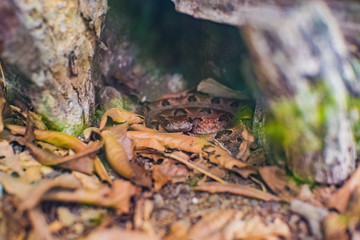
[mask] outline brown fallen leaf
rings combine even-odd
[[[50,166],[58,166],[67,169],[80,171],[88,174],[92,174],[94,169],[93,166],[94,166],[93,161],[88,155],[95,152],[99,150],[102,144],[100,143],[94,143],[93,145],[86,148],[82,151],[74,155],[64,156],[66,157],[60,157],[50,152],[37,147],[36,145],[31,142],[25,142],[25,145],[30,152],[33,157],[43,165]]]
[[[199,191],[204,191],[212,193],[218,193],[225,192],[240,195],[265,201],[286,201],[272,194],[265,192],[259,190],[251,187],[237,184],[223,184],[215,182],[208,182],[201,185],[195,187],[194,190]]]
[[[262,219],[258,216],[253,217],[253,218],[245,220],[238,219],[234,221],[227,226],[225,231],[225,235],[229,237],[228,239],[241,239],[248,240],[259,239],[269,240],[286,239],[290,239],[290,235],[291,237],[289,226],[284,222],[277,217],[273,222],[267,224],[263,223]]]
[[[10,173],[13,171],[20,175],[23,175],[23,170],[21,166],[21,162],[19,156],[14,153],[13,149],[10,144],[6,141],[1,141],[0,139],[0,169]]]
[[[328,215],[323,222],[324,239],[331,240],[349,240],[350,238],[348,230],[348,224],[349,224],[348,220],[349,218],[340,214],[333,212],[328,214]]]
[[[206,215],[191,228],[188,235],[190,240],[191,239],[222,239],[217,236],[222,235],[222,231],[225,227],[230,222],[232,221],[236,213],[237,212],[233,209],[228,209],[226,210],[222,210],[215,212]]]
[[[41,180],[38,184],[32,186],[31,190],[27,193],[29,194],[20,204],[18,208],[19,211],[22,211],[34,208],[36,206],[37,206],[42,199],[45,193],[49,191],[50,189],[57,188],[76,189],[81,187],[81,183],[80,182],[76,177],[71,174],[63,174],[53,179],[45,179]]]
[[[158,165],[154,165],[153,170],[153,174],[152,176],[154,180],[154,185],[155,191],[157,191],[161,189],[165,184],[171,181],[175,181],[178,182],[181,178],[183,182],[184,181],[189,171],[184,165],[179,165],[173,160],[166,158],[162,163]]]
[[[47,224],[46,219],[44,215],[39,208],[35,208],[28,211],[28,215],[30,222],[32,226],[37,239],[46,240],[53,240],[55,239],[52,235]]]
[[[240,168],[248,165],[234,158],[222,149],[208,142],[196,137],[187,136],[182,134],[176,133],[154,133],[148,132],[128,131],[127,134],[128,137],[134,140],[154,139],[167,148],[173,149],[177,149],[183,151],[195,153],[199,154],[202,153],[205,158],[209,159],[212,163],[220,165],[230,170],[235,166]],[[138,141],[135,141],[135,148],[137,148]],[[152,147],[150,142],[148,147]]]
[[[154,189],[155,191],[159,191],[163,186],[169,182],[171,182],[172,178],[166,174],[166,171],[163,171],[166,169],[162,169],[165,167],[160,165],[155,165],[153,168],[153,172],[152,177],[154,181]],[[167,165],[169,164],[165,164],[165,166]]]
[[[116,209],[118,214],[124,213],[128,213],[130,209],[131,202],[130,201],[132,197],[138,194],[140,189],[132,184],[128,181],[118,179],[113,181],[111,188],[105,184],[102,184],[99,188],[95,190],[91,190],[82,188],[76,190],[72,192],[66,191],[48,192],[43,198],[47,200],[67,202],[73,202],[89,204],[98,205],[96,206],[112,207]]]
[[[345,210],[348,203],[351,195],[354,190],[360,186],[360,166],[359,166],[343,186],[329,197],[326,204],[329,208],[337,209],[338,211],[342,212]]]
[[[142,198],[141,198],[136,201],[135,211],[133,219],[135,230],[139,230],[150,235],[151,236],[155,236],[156,232],[150,220],[151,214],[153,212],[154,206],[154,202],[148,199]]]
[[[101,135],[104,141],[105,149],[106,156],[109,163],[116,173],[128,179],[132,179],[135,175],[133,169],[130,164],[128,157],[125,150],[122,145],[118,142],[115,136],[112,132],[111,130],[105,130],[101,132]]]
[[[277,195],[283,199],[288,199],[289,201],[295,198],[299,195],[300,191],[300,189],[297,185],[294,180],[287,176],[285,170],[278,168],[280,167],[274,166],[266,166],[268,167],[263,167],[259,169],[259,172],[261,177],[269,188]]]
[[[129,160],[133,159],[133,155],[134,149],[133,141],[129,138],[126,135],[127,129],[128,131],[129,125],[126,123],[118,125],[116,125],[111,127],[107,129],[106,130],[112,133],[112,134],[116,139],[120,145],[124,148],[125,152],[126,153]]]
[[[160,238],[156,236],[152,236],[138,231],[128,231],[120,228],[114,227],[112,228],[106,229],[102,229],[94,231],[85,238],[85,240],[97,240],[101,239],[112,240],[126,239],[137,240],[160,240]]]
[[[0,171],[0,182],[3,187],[7,193],[15,196],[21,199],[26,199],[29,195],[33,189],[33,185],[30,184],[25,182],[18,178],[16,178],[12,176]]]
[[[215,175],[206,170],[203,169],[192,163],[188,161],[188,157],[186,158],[182,158],[181,153],[183,152],[179,152],[177,151],[171,154],[163,153],[164,156],[171,158],[180,162],[187,166],[189,168],[197,171],[217,181],[222,184],[226,184],[226,182]]]
[[[59,147],[64,148],[71,149],[77,152],[83,151],[86,147],[86,146],[87,145],[77,138],[73,136],[58,132],[45,130],[34,129],[34,133],[36,140],[44,141]],[[21,126],[15,125],[6,125],[6,129],[7,128],[14,134],[25,135],[26,129],[26,128]]]
[[[130,127],[131,130],[133,130],[145,132],[149,132],[154,133],[159,132],[155,129],[149,128],[141,124],[132,124]]]
[[[189,218],[185,218],[172,224],[168,233],[163,239],[164,240],[190,240],[189,236],[188,235],[188,230],[189,230],[191,225],[190,220]]]
[[[138,124],[143,122],[144,121],[143,117],[134,113],[129,112],[123,109],[116,108],[112,108],[105,112],[105,113],[102,117],[99,128],[101,130],[104,128],[107,122],[107,118],[109,117],[115,122],[122,123],[126,122],[130,124]]]
[[[237,159],[242,159],[240,160],[246,161],[250,155],[250,147],[253,142],[254,144],[254,137],[246,127],[244,127],[242,132],[241,135],[243,139],[243,140],[240,145],[239,148],[238,154],[236,156]]]
[[[36,140],[38,140],[46,142],[62,148],[66,148],[78,152],[84,151],[88,146],[77,138],[73,136],[65,134],[59,132],[43,130],[34,129],[34,133]],[[100,160],[95,156],[95,169],[97,173],[101,179],[111,183],[111,180],[104,167]],[[21,135],[25,135],[26,128],[21,126],[15,125],[5,125],[12,133]],[[88,162],[88,160],[85,161]],[[84,164],[87,165],[89,164]]]

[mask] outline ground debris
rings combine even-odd
[[[99,128],[95,127],[88,128],[84,133],[84,142],[75,137],[54,131],[33,129],[34,140],[29,139],[26,126],[6,125],[1,137],[0,182],[4,190],[0,211],[0,236],[12,236],[6,239],[24,239],[31,236],[35,239],[40,236],[46,239],[96,239],[100,238],[114,239],[122,236],[129,239],[292,239],[299,236],[303,239],[322,236],[333,237],[343,232],[348,232],[353,235],[357,234],[355,226],[358,219],[354,213],[359,212],[356,203],[356,173],[338,192],[345,191],[348,196],[343,212],[335,214],[328,210],[329,199],[334,198],[338,193],[332,188],[321,186],[311,189],[308,185],[295,182],[285,171],[273,166],[264,166],[264,161],[260,164],[250,162],[246,163],[232,157],[225,145],[219,147],[213,143],[195,136],[190,136],[180,133],[163,133],[144,126],[142,116],[121,110],[111,109],[103,117]],[[95,166],[91,172],[79,169],[71,170],[62,163],[71,162],[77,166],[79,161],[85,158]],[[6,231],[15,228],[8,223],[10,218],[22,226],[29,226],[28,231],[19,231],[19,235],[12,235]],[[321,214],[314,218],[307,209],[322,209],[326,214]],[[3,204],[11,199],[12,210],[5,209]],[[346,224],[336,225],[340,218],[350,219]],[[25,220],[21,224],[19,216],[25,216]],[[23,147],[14,152],[14,145]],[[305,207],[295,207],[301,202]],[[325,233],[319,227],[324,224]],[[114,121],[107,121],[109,117]]]

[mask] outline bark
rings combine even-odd
[[[291,169],[295,175],[302,179],[313,180],[323,183],[334,184],[344,181],[353,171],[355,164],[355,146],[352,133],[351,124],[348,118],[346,80],[351,79],[356,80],[349,61],[346,47],[336,23],[327,7],[320,3],[313,2],[306,4],[287,16],[275,18],[271,21],[261,20],[247,27],[244,32],[254,58],[257,76],[257,83],[269,106],[272,117],[269,128],[274,131],[272,141],[278,141],[285,151],[287,167]]]
[[[1,0],[0,5],[0,58],[6,65],[8,85],[8,90],[13,99],[26,99],[30,100],[35,110],[43,116],[53,128],[76,135],[85,125],[89,123],[91,114],[94,109],[95,99],[94,89],[95,79],[99,77],[94,56],[100,35],[102,22],[107,9],[107,0],[89,0],[49,1]]]
[[[296,2],[287,0],[265,1],[251,1],[241,0],[233,1],[173,0],[177,10],[197,17],[241,27],[250,49],[257,78],[255,84],[258,88],[271,116],[267,121],[268,130],[272,138],[268,141],[269,151],[277,154],[276,161],[283,153],[288,168],[292,170],[295,175],[301,179],[331,184],[343,182],[351,173],[355,165],[355,146],[348,114],[347,101],[350,94],[359,96],[359,79],[353,69],[351,56],[357,57],[359,53],[360,18],[356,9],[360,9],[360,3],[353,1],[326,1],[332,12],[328,8],[323,2],[318,1]],[[352,55],[348,52],[349,41],[356,47],[350,48]],[[348,43],[344,43],[342,30]]]

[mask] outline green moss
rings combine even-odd
[[[337,109],[336,104],[328,88],[321,82],[308,90],[305,90],[293,98],[280,98],[277,102],[273,103],[270,110],[271,116],[265,127],[265,133],[270,139],[285,149],[291,149],[293,154],[296,152],[300,154],[319,151],[325,146],[323,140],[326,132],[328,121],[328,117],[337,114]]]
[[[357,151],[359,154],[360,150],[360,99],[358,98],[353,97],[349,97],[348,100],[348,105],[350,114],[350,118],[352,125],[352,130],[353,134],[356,144]]]

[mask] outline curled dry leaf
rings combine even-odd
[[[107,111],[106,112],[102,117],[99,128],[102,129],[104,128],[107,122],[107,118],[109,117],[115,122],[122,123],[126,122],[130,124],[138,124],[144,122],[143,117],[134,113],[129,112],[123,109],[116,108],[112,108]]]
[[[250,147],[253,142],[254,144],[254,137],[246,127],[245,126],[241,135],[243,139],[243,140],[239,147],[239,151],[237,155],[236,154],[236,158],[245,161],[249,158],[250,154]]]
[[[251,187],[237,184],[222,184],[215,182],[208,182],[194,188],[194,190],[199,191],[204,191],[212,193],[218,193],[225,192],[244,196],[266,201],[284,201],[284,200],[272,194],[265,192],[259,190]]]
[[[74,150],[75,152],[79,152],[84,150],[86,148],[86,144],[81,141],[77,138],[73,136],[54,131],[42,130],[36,129],[35,128],[34,133],[36,140],[44,141],[59,147],[70,149]],[[25,135],[26,129],[26,128],[21,126],[15,125],[6,125],[7,128],[14,134]]]
[[[73,202],[89,204],[98,205],[96,206],[112,207],[116,209],[118,214],[124,213],[128,213],[130,209],[131,202],[130,201],[133,196],[138,194],[139,188],[133,185],[129,181],[118,179],[113,181],[111,188],[105,184],[102,184],[97,190],[91,189],[87,189],[81,188],[76,190],[72,192],[66,191],[48,192],[43,198],[47,200],[67,202]]]
[[[269,166],[267,167],[263,167],[259,169],[259,171],[260,175],[268,187],[276,194],[280,197],[284,199],[287,199],[291,200],[298,196],[300,192],[300,190],[296,183],[289,177],[286,174],[285,170],[278,168],[280,167],[274,166]]]
[[[127,153],[126,152],[122,145],[118,142],[115,136],[111,130],[105,130],[100,134],[103,138],[105,147],[105,151],[107,159],[109,163],[114,170],[116,172],[120,175],[128,179],[132,179],[135,175],[133,170],[130,164]]]
[[[139,240],[160,240],[160,238],[156,236],[152,236],[138,231],[127,231],[123,229],[119,228],[113,227],[114,228],[97,230],[91,233],[85,240],[97,240],[101,239],[112,240],[124,239]]]
[[[235,166],[240,168],[248,165],[234,158],[222,149],[210,143],[199,138],[189,136],[177,133],[154,133],[148,132],[128,131],[127,136],[135,141],[135,148],[138,148],[138,143],[143,143],[142,147],[147,146],[152,149],[152,143],[147,141],[157,142],[155,147],[164,146],[171,149],[177,149],[183,151],[195,153],[199,154],[202,153],[205,158],[209,159],[212,163],[220,165],[230,170]]]
[[[74,136],[69,135],[58,132],[52,131],[34,129],[34,133],[36,140],[38,140],[46,142],[62,148],[66,148],[78,152],[84,151],[87,147],[87,145]],[[100,160],[95,156],[95,169],[101,179],[106,181],[111,182],[110,178]],[[25,135],[26,128],[21,126],[15,125],[5,125],[13,134]],[[89,165],[90,167],[89,161],[85,158],[81,159],[85,162],[85,164],[79,163],[82,165],[88,166],[87,172],[91,171]],[[90,166],[93,167],[93,165]]]

